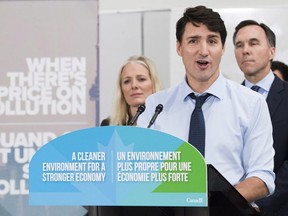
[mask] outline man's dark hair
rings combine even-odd
[[[187,23],[192,23],[194,26],[199,27],[201,23],[202,24],[206,25],[209,31],[220,33],[222,45],[224,46],[226,41],[227,33],[225,25],[219,14],[211,9],[204,6],[196,6],[198,7],[188,8],[184,11],[183,16],[178,21],[176,25],[176,35],[177,41],[181,43],[182,42],[182,38],[185,30],[185,27]]]
[[[271,70],[273,71],[278,70],[280,71],[282,75],[284,80],[287,81],[288,81],[288,65],[285,64],[285,63],[278,61],[273,61],[271,65]]]
[[[235,31],[233,35],[233,42],[235,46],[235,39],[237,34],[240,29],[247,26],[254,25],[261,27],[264,31],[266,35],[267,40],[270,46],[272,47],[276,47],[276,37],[274,33],[268,26],[263,23],[258,23],[257,21],[253,20],[245,20],[241,22],[235,27]]]

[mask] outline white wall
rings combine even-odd
[[[191,5],[191,0],[170,0],[144,1],[124,0],[120,1],[104,0],[100,1],[100,78],[100,115],[100,119],[107,117],[111,112],[116,77],[120,66],[124,59],[134,54],[143,54],[151,58],[155,63],[164,88],[169,87],[178,83],[182,80],[185,73],[181,59],[177,54],[175,48],[176,41],[175,34],[175,27],[177,20],[181,17],[184,10],[187,7],[202,4],[212,8],[219,12],[225,23],[228,33],[226,43],[226,50],[221,62],[220,69],[221,73],[225,76],[237,82],[243,81],[243,75],[237,65],[234,55],[234,49],[232,41],[232,36],[236,25],[241,21],[245,19],[252,19],[267,24],[275,33],[277,37],[277,50],[275,59],[282,61],[288,64],[288,47],[285,36],[288,35],[288,30],[286,26],[288,3],[286,0],[270,1],[243,1],[239,2],[221,1],[193,1],[193,5]],[[123,17],[129,17],[129,14],[138,14],[138,20]],[[135,34],[136,38],[129,37],[129,41],[124,39],[130,34]],[[114,19],[106,23],[108,17],[112,17]],[[120,47],[115,48],[114,44],[115,40]],[[135,22],[139,23],[134,26]]]
[[[216,8],[257,8],[257,7],[266,8],[276,7],[281,8],[284,6],[287,6],[288,3],[287,0],[273,0],[275,1],[267,0],[244,0],[240,1],[222,0],[218,1],[212,0],[192,0],[194,1],[188,0],[119,0],[99,0],[99,6],[100,12],[105,11],[129,11],[146,10],[165,9],[180,8],[184,8],[199,5],[205,5],[209,7]]]
[[[144,55],[150,58],[155,64],[163,87],[170,87],[170,43],[171,45],[170,38],[173,34],[170,33],[170,10],[159,10],[155,11],[139,11],[123,12],[119,13],[115,12],[106,12],[100,14],[100,47],[99,52],[100,60],[99,64],[100,84],[100,121],[110,115],[113,106],[115,89],[119,70],[123,62],[129,57],[133,55]]]

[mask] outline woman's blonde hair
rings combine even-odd
[[[127,125],[127,123],[131,117],[129,111],[129,106],[125,100],[121,87],[121,78],[122,72],[125,66],[130,63],[135,63],[143,65],[149,72],[150,80],[151,78],[153,88],[152,91],[154,93],[160,90],[160,84],[156,71],[154,64],[150,59],[144,56],[132,56],[125,61],[120,69],[118,76],[116,90],[114,108],[113,112],[111,116],[110,125]]]

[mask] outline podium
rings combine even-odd
[[[33,157],[30,163],[29,182],[29,205],[48,205],[89,206],[88,216],[191,216],[234,216],[259,215],[256,211],[220,173],[211,165],[207,165],[202,155],[190,144],[174,136],[156,130],[125,126],[109,126],[105,127],[90,128],[68,133],[51,141],[39,149]]]
[[[208,179],[209,201],[208,207],[209,209],[209,216],[214,216],[218,215],[225,216],[232,216],[230,215],[237,216],[256,216],[260,215],[245,199],[217,170],[211,165],[207,165],[208,167]]]
[[[209,164],[207,165],[208,175],[208,207],[140,207],[131,206],[103,207],[100,206],[96,207],[89,207],[88,216],[135,216],[133,215],[142,216],[148,215],[151,216],[208,216],[260,216],[260,212],[259,214],[232,185],[223,177],[213,165]]]

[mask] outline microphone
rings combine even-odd
[[[140,105],[138,108],[136,113],[134,117],[130,120],[128,124],[129,126],[134,125],[134,124],[140,115],[141,114],[145,111],[145,105]]]
[[[147,128],[150,128],[154,123],[159,114],[161,113],[163,109],[163,105],[162,104],[158,104],[155,110],[155,112],[152,118],[151,119],[149,124]]]

